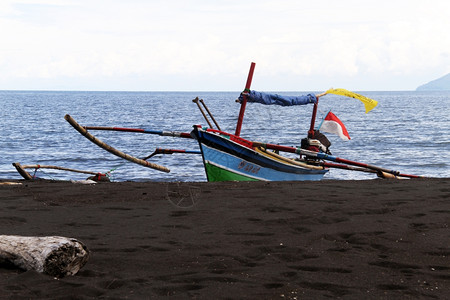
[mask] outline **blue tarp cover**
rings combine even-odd
[[[315,103],[316,99],[316,95],[310,94],[299,96],[284,96],[276,94],[270,94],[251,90],[248,94],[248,97],[247,101],[250,102],[259,103],[267,105],[293,106],[296,105],[305,105],[311,103]],[[244,97],[242,95],[238,98],[242,101]]]

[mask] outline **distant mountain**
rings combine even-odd
[[[433,91],[433,90],[437,91],[450,90],[450,73],[442,77],[420,86],[415,90],[419,91]]]

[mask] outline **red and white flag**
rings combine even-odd
[[[341,139],[346,140],[350,140],[350,137],[344,125],[339,118],[330,111],[326,116],[319,130],[330,133],[337,134]]]

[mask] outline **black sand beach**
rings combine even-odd
[[[101,183],[94,185],[81,185],[68,182],[36,181],[19,181],[22,185],[0,185],[0,234],[9,235],[42,236],[56,235],[76,238],[85,243],[91,252],[89,262],[74,276],[58,279],[32,271],[23,271],[2,266],[0,270],[0,294],[2,299],[310,299],[450,299],[450,179],[434,179],[300,182],[240,183]]]

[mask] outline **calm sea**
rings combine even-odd
[[[190,154],[156,155],[150,161],[170,168],[171,172],[167,174],[125,161],[105,151],[84,138],[64,120],[64,115],[69,114],[82,125],[97,126],[114,126],[189,132],[194,124],[206,124],[193,99],[197,97],[203,99],[223,130],[234,132],[240,105],[234,102],[240,92],[83,92],[49,91],[0,91],[0,179],[21,179],[11,163],[51,165],[98,172],[110,172],[114,181],[206,181],[200,155]],[[405,173],[436,177],[450,177],[450,92],[359,92],[378,101],[379,105],[366,115],[362,103],[354,99],[331,95],[320,98],[318,123],[330,109],[345,123],[352,140],[343,142],[336,135],[326,134],[332,143],[331,150],[333,155],[400,171]],[[252,140],[296,146],[308,131],[312,106],[280,107],[248,104],[241,135]],[[169,148],[198,150],[198,144],[192,140],[144,134],[95,131],[97,137],[116,148],[137,157],[145,157],[158,148]],[[51,179],[85,179],[86,175],[74,173],[48,170],[38,170],[36,176]],[[376,178],[371,174],[338,170],[331,170],[325,179],[363,179]],[[287,95],[299,95],[305,92],[280,93]]]

